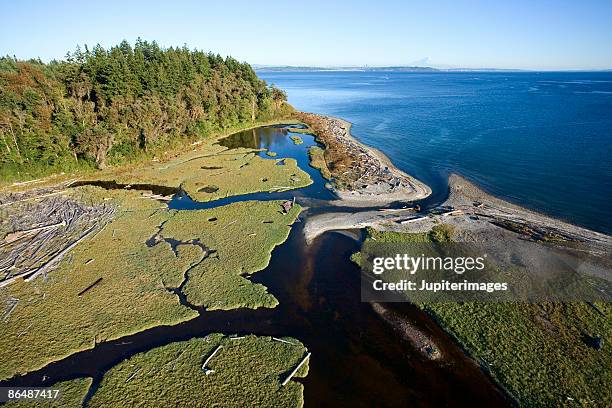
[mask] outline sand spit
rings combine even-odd
[[[444,208],[456,215],[445,216],[446,220],[456,220],[452,223],[462,226],[461,230],[467,231],[482,228],[479,224],[485,223],[505,230],[517,235],[521,238],[553,245],[561,245],[577,247],[596,255],[609,254],[612,247],[612,238],[608,235],[577,226],[521,207],[489,195],[467,180],[456,174],[451,174],[449,180],[450,194],[444,204]]]
[[[412,201],[424,198],[431,194],[431,190],[428,186],[396,168],[384,154],[377,150],[358,142],[350,133],[351,124],[341,119],[316,114],[299,112],[296,117],[312,128],[317,137],[317,140],[325,145],[325,161],[333,177],[335,191],[343,205],[352,206],[369,206],[399,201]]]
[[[530,240],[556,246],[567,246],[600,256],[609,254],[612,247],[612,237],[537,213],[494,197],[486,193],[467,180],[453,173],[449,178],[450,193],[448,199],[441,205],[427,212],[419,213],[410,208],[399,210],[382,209],[359,212],[334,212],[315,215],[307,218],[304,230],[305,236],[309,242],[325,231],[370,227],[382,230],[411,233],[429,231],[434,225],[442,223],[450,224],[455,227],[455,239],[462,241],[484,241],[497,240],[501,242],[508,242],[512,239]]]
[[[313,215],[309,215],[306,219],[303,232],[308,243],[312,242],[316,237],[325,232],[335,230],[344,230],[365,228],[369,226],[381,229],[388,229],[388,226],[405,220],[422,218],[430,223],[428,218],[424,216],[416,217],[414,209],[407,208],[396,210],[385,210],[387,209],[347,212],[329,212]]]

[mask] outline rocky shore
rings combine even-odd
[[[343,205],[358,206],[367,206],[400,201],[412,201],[424,198],[431,194],[431,190],[428,186],[396,168],[384,154],[377,150],[361,143],[352,137],[350,132],[351,124],[344,120],[332,117],[310,113],[298,112],[297,118],[310,126],[316,135],[318,141],[326,146],[324,156],[327,167],[331,173],[336,194],[340,197]]]

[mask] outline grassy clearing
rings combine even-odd
[[[183,290],[189,302],[210,309],[230,309],[240,307],[256,308],[261,306],[274,307],[279,302],[261,285],[251,283],[245,276],[263,269],[268,265],[273,248],[286,240],[290,231],[290,226],[295,221],[301,209],[297,204],[286,215],[281,212],[280,201],[259,202],[253,201],[236,203],[208,210],[179,212],[165,224],[161,232],[162,236],[184,241],[198,240],[208,248],[217,251],[189,271],[189,279]]]
[[[448,224],[437,224],[430,231],[419,233],[404,233],[388,231],[380,231],[369,227],[366,229],[367,235],[366,239],[384,243],[417,243],[440,242],[450,242],[454,229],[452,225]]]
[[[331,172],[327,166],[324,156],[324,149],[317,146],[311,146],[308,150],[309,157],[310,161],[310,165],[314,168],[320,170],[322,177],[330,181],[332,178]]]
[[[294,143],[296,145],[300,145],[304,143],[302,138],[296,135],[291,135],[290,138]]]
[[[115,180],[120,183],[127,184],[149,184],[172,187],[181,186],[193,199],[204,202],[226,197],[264,191],[286,190],[304,187],[312,183],[308,174],[300,169],[294,159],[283,159],[282,164],[278,164],[279,160],[272,160],[259,157],[253,150],[240,148],[228,150],[223,146],[211,144],[169,162],[132,170],[120,172],[115,171],[106,175],[102,179]]]
[[[303,385],[293,380],[282,387],[282,382],[306,354],[306,348],[295,339],[286,338],[291,344],[275,341],[268,337],[249,336],[234,340],[219,334],[213,334],[203,338],[195,338],[188,341],[172,343],[134,356],[122,362],[108,371],[89,403],[89,407],[129,406],[222,407],[299,407],[303,405]],[[219,346],[223,346],[206,366],[215,371],[207,376],[201,368],[205,359]],[[305,377],[308,371],[308,361],[298,371],[295,377]]]
[[[201,201],[209,201],[220,198],[263,191],[270,191],[289,190],[304,187],[313,182],[307,173],[300,169],[294,159],[271,160],[256,156],[252,153],[229,156],[220,156],[216,159],[210,158],[205,162],[209,169],[201,169],[191,174],[198,174],[183,181],[183,187],[192,198]],[[207,192],[214,190],[205,188],[210,186],[219,188],[213,192]],[[210,169],[215,167],[222,167],[222,169]]]
[[[57,383],[49,386],[51,389],[60,389],[60,397],[56,400],[50,399],[48,400],[44,399],[25,401],[12,401],[5,404],[4,406],[8,408],[31,407],[46,407],[79,408],[83,406],[84,399],[92,383],[92,379],[88,377],[89,378],[80,378],[68,381]]]
[[[0,379],[34,370],[79,351],[94,347],[95,343],[115,339],[160,325],[171,325],[194,318],[198,313],[179,304],[178,297],[167,289],[179,286],[188,270],[190,279],[185,288],[189,301],[211,308],[220,308],[274,306],[278,301],[260,285],[255,285],[240,275],[252,273],[267,266],[272,248],[285,240],[300,209],[297,205],[286,215],[280,213],[280,202],[244,202],[208,210],[188,212],[168,211],[164,204],[141,197],[137,191],[108,190],[92,187],[82,187],[73,190],[74,197],[97,202],[107,199],[119,206],[121,214],[98,234],[81,242],[45,280],[41,277],[31,282],[19,281],[0,289],[0,304],[7,308],[18,298],[17,306],[3,320],[3,334],[0,338]],[[162,240],[152,247],[145,243],[160,231],[163,237],[186,241],[176,247],[176,255],[169,242]],[[217,251],[215,255],[207,257],[204,248],[190,240],[195,240]],[[81,297],[77,294],[99,279],[103,279]]]
[[[600,351],[588,345],[596,335],[606,340],[612,338],[612,327],[609,322],[612,317],[612,308],[610,304],[597,304],[604,317],[589,304],[577,302],[529,304],[525,303],[487,303],[471,302],[459,303],[442,302],[418,305],[434,318],[501,384],[523,405],[544,407],[564,405],[599,406],[612,406],[612,396],[609,385],[612,381],[612,349],[606,343]],[[434,240],[449,241],[453,231],[441,224],[428,233],[407,234],[392,232],[384,232],[368,229],[368,240],[396,243],[407,242],[425,243]],[[358,252],[351,258],[360,264],[360,256]]]

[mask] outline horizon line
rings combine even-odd
[[[326,71],[347,71],[351,70],[356,71],[360,70],[362,71],[370,69],[411,69],[416,70],[420,69],[424,70],[445,72],[452,71],[502,71],[525,72],[605,72],[612,71],[612,68],[507,68],[485,67],[444,67],[413,65],[331,65],[299,65],[277,64],[265,64],[249,63],[254,70],[277,69],[289,69],[298,70],[302,69]]]

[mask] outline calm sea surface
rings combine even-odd
[[[362,141],[381,150],[389,156],[398,167],[422,180],[438,191],[446,189],[446,177],[451,172],[462,174],[492,194],[534,209],[598,231],[612,233],[612,148],[612,73],[488,73],[304,72],[279,73],[259,72],[260,77],[287,91],[290,102],[298,109],[342,117],[354,124],[353,134]]]

